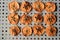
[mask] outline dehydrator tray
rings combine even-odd
[[[39,0],[43,2],[44,2],[44,3],[49,1],[54,2],[57,6],[55,13],[54,11],[53,14],[57,16],[57,21],[53,26],[57,27],[58,31],[57,30],[57,35],[55,36],[51,36],[53,37],[46,36],[46,33],[41,36],[34,36],[34,34],[30,35],[32,36],[28,36],[26,37],[22,35],[24,34],[21,33],[17,36],[11,36],[9,32],[9,27],[12,26],[9,22],[8,23],[7,17],[9,14],[10,13],[8,9],[8,3],[14,0],[0,0],[0,40],[60,40],[60,0]],[[38,0],[15,0],[18,2],[28,1],[28,2],[32,3]],[[28,14],[31,16],[35,13],[37,13],[33,10]],[[22,28],[24,27],[22,26],[26,26],[20,23],[17,24],[17,25]],[[46,14],[48,12],[43,11],[42,14],[42,16]],[[19,10],[18,14],[21,15],[24,13],[20,11]],[[43,21],[41,24],[45,27],[46,27],[46,25]],[[34,25],[33,21],[29,26],[33,27],[32,26]]]

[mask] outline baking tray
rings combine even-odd
[[[18,36],[11,36],[9,32],[9,27],[12,26],[9,22],[8,23],[7,17],[9,14],[10,13],[8,9],[8,3],[14,0],[0,0],[0,40],[60,40],[60,0],[39,0],[43,2],[44,2],[44,3],[49,1],[54,2],[57,6],[57,8],[55,12],[53,12],[55,16],[56,14],[57,18],[57,21],[53,26],[57,27],[58,31],[57,30],[57,35],[55,36],[51,36],[53,37],[46,36],[46,33],[41,36],[34,36],[34,34],[30,35],[32,36],[26,36],[28,37],[23,36],[21,32]],[[28,1],[28,2],[32,3],[38,0],[15,0],[18,2]],[[36,11],[32,10],[28,15],[32,16],[35,12],[36,14]],[[20,23],[17,24],[17,25],[22,28],[25,26],[26,25],[24,25]],[[19,10],[18,14],[21,15],[24,13],[20,11]],[[46,27],[46,25],[43,21],[41,24],[45,27]],[[42,14],[42,16],[46,14],[46,11],[43,11]],[[29,26],[33,27],[32,26],[34,25],[33,21]]]

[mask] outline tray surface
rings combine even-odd
[[[57,21],[53,26],[57,27],[58,30],[57,35],[52,37],[46,36],[46,33],[41,36],[34,36],[34,34],[30,35],[32,36],[26,36],[28,37],[23,36],[21,32],[18,36],[11,36],[9,32],[9,27],[12,26],[9,22],[8,23],[7,17],[9,14],[10,13],[8,9],[8,3],[12,1],[13,0],[0,0],[0,40],[60,40],[60,0],[39,0],[45,3],[46,2],[50,1],[56,3],[57,7],[57,9],[54,13],[53,11],[54,15],[58,16],[57,17]],[[32,16],[35,12],[36,13],[33,9],[28,15]],[[20,23],[17,24],[17,25],[22,28],[25,26],[26,25],[24,25]],[[25,0],[26,1],[30,2],[31,3],[35,2],[36,1],[38,0]],[[20,14],[18,15],[22,15],[24,13],[20,11],[16,13]],[[44,16],[46,12],[44,10],[42,13],[42,16]],[[24,0],[15,0],[18,2],[23,2]],[[33,27],[32,26],[34,25],[33,21],[29,26]],[[45,28],[46,26],[44,22],[41,23]]]

